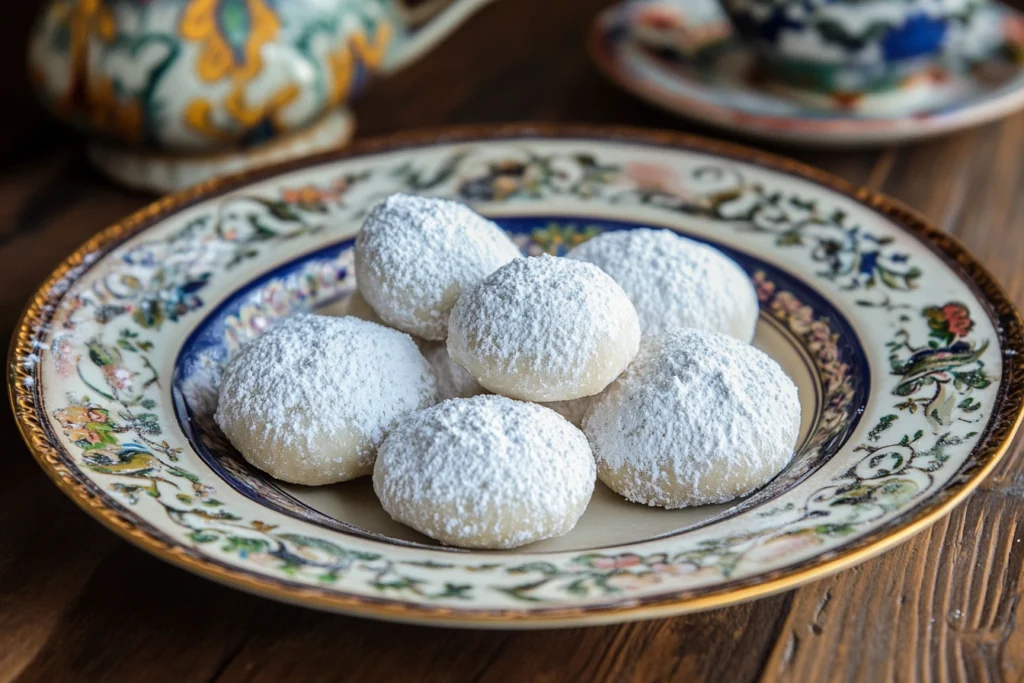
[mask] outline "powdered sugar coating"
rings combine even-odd
[[[671,508],[726,502],[751,492],[768,482],[789,463],[799,435],[801,411],[797,387],[776,362],[759,350],[724,335],[691,329],[674,331],[645,340],[636,359],[626,372],[593,402],[584,420],[584,430],[594,451],[601,480],[618,493],[635,502]]]
[[[683,237],[667,229],[635,229],[605,232],[572,249],[567,257],[595,264],[611,276],[624,290],[636,308],[644,335],[655,335],[674,328],[693,328],[727,334],[745,342],[753,340],[759,310],[756,293],[748,276],[736,263],[713,247]]]
[[[419,346],[424,356],[430,364],[433,370],[437,385],[439,400],[445,400],[453,398],[467,398],[487,392],[467,371],[453,362],[449,355],[445,344],[436,342],[421,342]]]
[[[373,476],[374,490],[391,517],[445,544],[471,548],[512,548],[570,532],[586,508],[594,489],[596,469],[586,437],[558,414],[537,405],[492,395],[450,400],[411,416],[394,429],[381,446]]]
[[[429,340],[445,340],[447,333],[449,312],[463,290],[476,284],[503,264],[522,255],[518,248],[496,224],[457,202],[402,194],[393,194],[374,207],[367,216],[357,237],[355,249],[355,261],[359,291],[385,323],[401,330]]]
[[[390,429],[409,413],[436,403],[436,384],[430,368],[409,335],[352,317],[332,317],[302,314],[285,321],[253,341],[226,369],[214,419],[247,461],[276,478],[298,484],[317,485],[343,481],[372,473],[376,450]]]
[[[430,364],[436,381],[439,401],[460,397],[469,397],[487,392],[468,372],[453,362],[448,353],[444,342],[434,342],[421,339],[415,339],[423,355]],[[359,292],[355,290],[345,303],[345,314],[373,322],[383,324],[376,312],[367,304]]]
[[[595,265],[545,255],[511,261],[461,296],[450,316],[448,350],[453,360],[468,371],[484,388],[514,398],[533,401],[564,401],[598,393],[625,369],[639,348],[640,328],[635,310],[621,288]]]

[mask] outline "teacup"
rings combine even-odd
[[[941,57],[947,56],[983,9],[988,0],[722,0],[738,34],[755,49],[776,78],[792,86],[813,91],[835,93],[866,93],[897,87],[909,77],[932,64]]]

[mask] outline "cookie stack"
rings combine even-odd
[[[307,315],[291,318],[252,343],[227,369],[215,419],[248,462],[283,480],[312,486],[371,474],[380,503],[392,517],[445,544],[478,548],[509,548],[568,533],[586,509],[597,478],[634,502],[671,508],[724,502],[747,494],[771,479],[789,462],[799,433],[800,407],[795,385],[771,359],[750,345],[759,312],[752,285],[743,270],[719,251],[661,229],[604,232],[563,257],[524,257],[500,227],[457,202],[395,194],[377,205],[365,220],[354,247],[358,293],[344,318]]]

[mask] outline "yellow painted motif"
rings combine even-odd
[[[210,138],[227,141],[233,141],[236,136],[229,131],[222,130],[214,123],[214,106],[208,99],[192,99],[185,108],[183,117],[188,127]]]
[[[264,45],[275,39],[281,26],[279,19],[263,0],[246,0],[249,20],[249,31],[240,50],[232,48],[227,38],[220,30],[217,15],[221,0],[192,0],[183,12],[179,30],[182,38],[202,43],[197,63],[196,70],[201,80],[215,82],[228,77],[236,80],[250,80],[262,70],[263,62],[261,51]]]
[[[143,111],[141,102],[134,98],[121,96],[113,80],[97,70],[90,70],[88,66],[91,47],[95,42],[110,43],[117,37],[118,29],[114,16],[105,0],[71,0],[51,5],[51,20],[55,25],[65,24],[68,36],[67,59],[69,73],[68,86],[57,100],[56,105],[59,111],[84,117],[93,128],[100,133],[133,142],[141,141],[143,126]]]
[[[142,138],[143,122],[143,113],[142,104],[137,98],[119,98],[112,80],[97,74],[88,83],[87,97],[90,122],[95,129],[109,135],[133,142],[140,142]]]
[[[88,63],[89,43],[94,37],[104,42],[111,42],[117,34],[117,28],[115,18],[103,0],[72,0],[67,2],[59,2],[52,4],[50,10],[54,24],[66,24],[68,33],[68,67],[70,71],[69,86],[58,102],[58,107],[65,111],[76,111],[84,105],[82,94],[93,86],[89,81]]]
[[[276,132],[287,127],[282,120],[283,111],[299,97],[299,85],[292,83],[280,87],[263,102],[251,103],[247,97],[248,86],[263,70],[264,62],[261,52],[263,46],[276,38],[281,27],[281,22],[264,0],[245,0],[245,7],[248,13],[248,33],[241,44],[233,46],[221,30],[217,15],[221,0],[192,0],[183,13],[180,27],[181,37],[202,43],[195,70],[201,81],[216,82],[228,79],[233,83],[230,92],[219,105],[205,98],[196,98],[187,105],[184,112],[185,123],[192,129],[210,138],[228,141],[234,140],[268,120]],[[229,116],[228,121],[218,121],[216,115],[219,108]]]
[[[225,34],[218,19],[224,0],[191,0],[182,14],[179,30],[182,38],[201,44],[195,67],[198,78],[205,82],[231,81],[230,92],[219,103],[203,96],[188,103],[183,113],[184,121],[189,128],[211,139],[227,141],[237,140],[261,126],[267,126],[276,133],[295,125],[285,120],[285,112],[301,95],[302,83],[292,82],[278,88],[262,101],[254,102],[249,98],[249,85],[263,72],[264,62],[261,51],[266,44],[276,39],[281,28],[281,21],[264,0],[241,0],[247,13],[247,35],[233,38]],[[326,60],[328,86],[327,105],[334,106],[343,103],[350,95],[359,65],[375,71],[381,66],[392,36],[392,26],[386,22],[379,22],[370,30],[361,28],[349,35],[338,49],[328,52]]]
[[[329,101],[331,105],[338,105],[345,101],[351,90],[355,74],[356,65],[361,62],[367,69],[376,70],[381,65],[392,36],[391,25],[385,21],[376,25],[375,35],[371,38],[362,31],[357,32],[337,49],[328,53],[328,62],[333,76]]]
[[[229,96],[225,103],[226,111],[246,128],[254,127],[262,121],[269,119],[276,130],[283,130],[287,125],[280,119],[283,112],[301,94],[298,84],[290,83],[279,88],[264,102],[256,106],[249,105],[246,101],[244,88],[236,87]]]

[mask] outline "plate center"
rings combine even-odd
[[[634,543],[678,533],[768,502],[801,481],[836,452],[855,427],[868,393],[868,367],[858,340],[842,315],[807,283],[755,257],[715,244],[744,267],[756,283],[761,309],[754,345],[776,360],[799,387],[802,412],[800,440],[792,463],[770,483],[745,499],[727,504],[671,511],[629,503],[599,482],[584,517],[568,535],[527,546],[526,551],[575,551]],[[370,478],[323,487],[303,487],[277,481],[248,465],[223,437],[212,418],[221,368],[248,342],[280,318],[308,308],[328,315],[345,315],[354,285],[351,239],[282,265],[238,291],[204,319],[184,346],[176,364],[173,392],[180,424],[201,457],[227,484],[258,504],[329,529],[394,543],[441,547],[434,541],[390,519],[374,495]],[[560,217],[497,218],[527,253],[560,253],[598,231],[647,227],[624,222],[587,219],[585,226]]]

